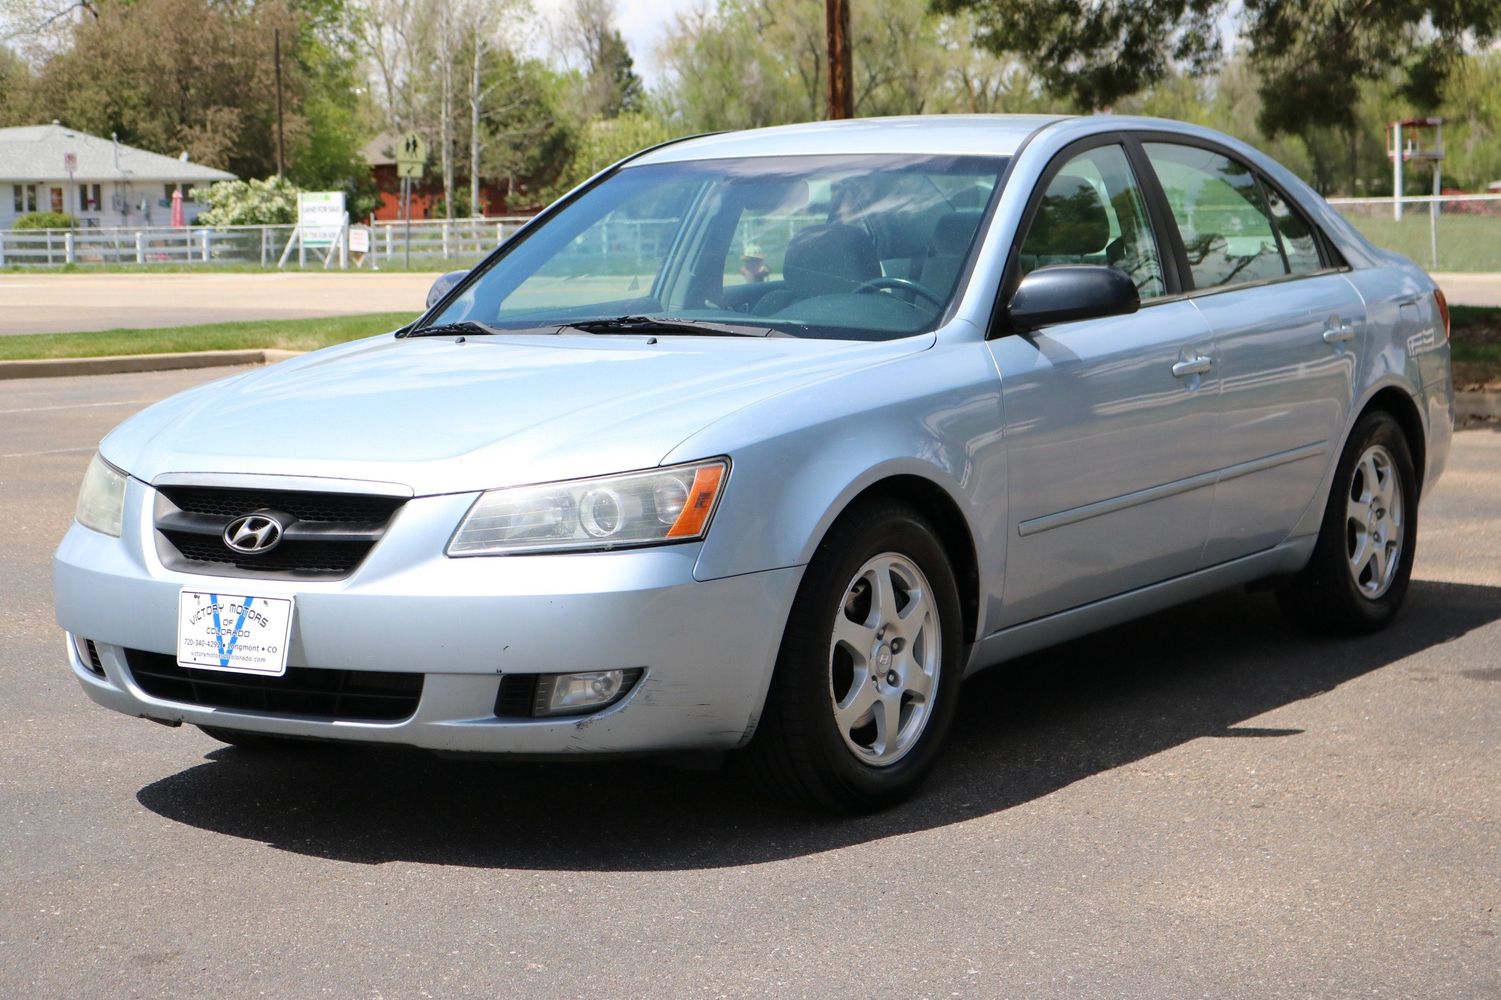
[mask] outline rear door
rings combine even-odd
[[[1208,325],[1192,302],[1176,296],[1176,277],[1156,238],[1139,178],[1122,143],[1108,139],[1063,151],[1043,176],[1022,229],[1024,235],[1006,280],[1007,295],[1027,271],[1051,264],[1102,264],[1120,269],[1135,280],[1144,303],[1137,314],[1051,326],[1028,334],[1008,333],[988,342],[1001,378],[1009,481],[1009,532],[1001,627],[1023,622],[1190,572],[1197,567],[1211,514],[1216,398],[1206,377],[1212,345]]]
[[[1213,513],[1202,562],[1206,566],[1267,549],[1286,539],[1316,493],[1337,448],[1352,403],[1355,357],[1366,318],[1363,300],[1336,267],[1331,253],[1306,219],[1284,195],[1242,161],[1214,145],[1146,141],[1142,145],[1170,208],[1185,286],[1214,335],[1213,367],[1221,398]]]

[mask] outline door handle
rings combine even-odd
[[[1181,378],[1192,375],[1208,372],[1213,364],[1212,358],[1205,356],[1196,356],[1196,357],[1176,362],[1171,369],[1174,377]]]
[[[1327,327],[1321,337],[1326,343],[1333,344],[1352,340],[1356,333],[1355,328],[1352,324],[1342,322],[1338,324]]]

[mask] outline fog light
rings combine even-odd
[[[549,716],[579,714],[598,710],[617,702],[631,689],[642,674],[642,668],[633,668],[563,674],[541,675],[538,680],[533,711],[534,716]]]

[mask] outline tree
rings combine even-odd
[[[30,83],[30,72],[25,62],[8,48],[0,44],[0,127],[25,124],[23,97]]]
[[[641,149],[662,142],[672,136],[668,126],[656,118],[639,114],[623,114],[611,119],[597,119],[586,123],[579,136],[568,164],[547,193],[549,200],[563,194],[595,173]]]
[[[613,0],[570,0],[562,22],[561,37],[556,40],[559,48],[582,62],[582,96],[585,118],[609,118],[642,111],[644,99],[644,87],[634,68],[634,62],[615,22]]]
[[[1227,0],[934,0],[935,9],[949,13],[973,12],[977,43],[994,51],[1011,54],[1026,62],[1049,92],[1089,109],[1104,108],[1165,79],[1175,65],[1184,64],[1199,72],[1213,67],[1222,49],[1217,22]]]
[[[1259,125],[1264,134],[1308,134],[1317,128],[1350,129],[1364,82],[1385,80],[1395,72],[1404,95],[1419,106],[1436,106],[1446,79],[1469,44],[1486,43],[1501,29],[1501,0],[1447,0],[1438,6],[1424,0],[1322,0],[1311,4],[1287,0],[1244,0],[1238,20],[1241,42],[1261,80]],[[973,11],[979,43],[998,52],[1009,52],[1026,61],[1051,93],[1070,98],[1086,108],[1105,108],[1167,79],[1177,68],[1202,77],[1217,68],[1224,51],[1219,25],[1232,23],[1229,0],[933,0],[940,11]]]
[[[118,134],[121,141],[170,155],[184,150],[196,161],[249,177],[274,172],[274,71],[272,63],[272,31],[280,28],[284,38],[295,38],[298,18],[281,0],[264,0],[251,7],[230,7],[206,0],[137,0],[133,3],[103,5],[97,19],[87,17],[73,27],[70,47],[47,58],[27,87],[21,101],[30,120],[60,119],[70,126],[99,135]],[[306,78],[295,61],[289,61],[282,73],[290,108],[297,108],[306,93]],[[299,141],[306,135],[306,119],[294,111],[287,115],[288,141]]]
[[[498,50],[484,63],[484,85],[488,95],[479,128],[483,136],[480,165],[483,175],[500,180],[510,193],[536,196],[536,192],[551,186],[572,161],[583,124],[573,121],[564,111],[566,82],[536,59],[522,57],[507,49]]]
[[[689,132],[752,127],[823,118],[825,109],[827,55],[822,0],[723,0],[715,10],[692,10],[677,18],[660,52],[668,74],[661,102],[669,118]],[[937,17],[928,12],[926,0],[890,0],[882,4],[852,4],[851,15],[855,114],[862,116],[962,111],[1038,111],[1041,99],[1032,78],[1015,60],[975,46],[972,16]]]

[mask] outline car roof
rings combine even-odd
[[[757,156],[839,154],[932,154],[1009,156],[1015,154],[1025,140],[1042,127],[1061,120],[1063,116],[1027,115],[929,115],[816,122],[699,136],[658,146],[631,160],[632,165]]]

